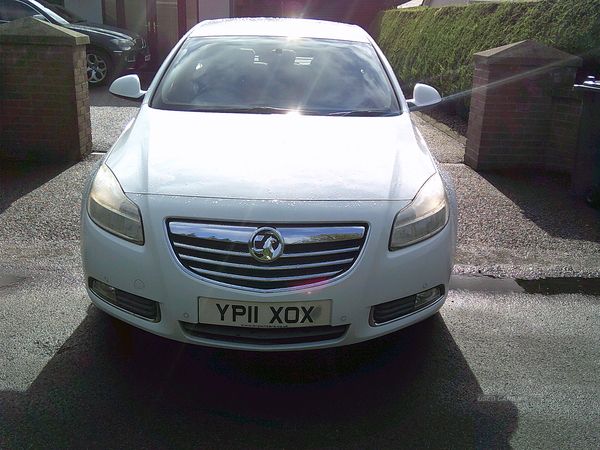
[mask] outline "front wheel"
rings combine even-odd
[[[88,81],[90,85],[101,85],[108,81],[111,67],[109,58],[107,54],[97,49],[88,49],[87,54],[87,69]]]
[[[590,186],[586,191],[584,195],[584,199],[587,205],[591,207],[596,207],[600,206],[600,187],[596,186]]]

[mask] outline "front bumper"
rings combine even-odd
[[[152,58],[149,48],[146,45],[144,48],[118,52],[113,52],[116,60],[115,66],[122,67],[122,70],[129,71],[135,71],[144,68],[151,62]]]
[[[142,211],[146,241],[144,247],[128,243],[99,229],[83,212],[82,249],[84,270],[88,292],[93,303],[106,312],[132,325],[165,337],[187,343],[227,348],[254,350],[288,350],[322,348],[353,344],[387,334],[420,321],[436,313],[444,304],[453,263],[456,231],[454,219],[440,232],[428,240],[394,252],[388,250],[390,229],[396,212],[404,205],[400,202],[280,202],[274,210],[268,202],[231,200],[158,198],[129,195]],[[343,276],[325,284],[279,292],[256,292],[218,284],[191,274],[177,261],[167,237],[166,220],[173,217],[193,218],[202,210],[204,218],[238,222],[241,216],[245,222],[268,224],[264,221],[267,209],[271,223],[294,222],[331,223],[369,222],[369,232],[363,249],[354,266]],[[199,325],[199,297],[255,304],[296,303],[331,300],[331,319],[328,327],[259,329]],[[143,317],[124,303],[114,302],[93,284],[117,290],[125,301],[156,303],[156,316]],[[417,293],[427,300],[419,308],[414,309]],[[399,316],[387,315],[389,308],[400,311]],[[160,204],[165,204],[165,211],[161,211]]]

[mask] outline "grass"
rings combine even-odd
[[[478,52],[529,39],[583,58],[584,64],[580,72],[580,77],[592,73],[600,75],[600,0],[541,0],[537,2],[517,2],[477,3],[466,5],[453,5],[437,8],[419,8],[390,10],[381,13],[376,34],[379,45],[387,56],[403,86],[409,91],[417,81],[430,84],[438,89],[443,96],[456,97],[463,110],[468,106],[470,90],[473,78],[473,54]]]

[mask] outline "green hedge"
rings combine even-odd
[[[465,101],[468,105],[468,94],[473,78],[473,54],[482,51],[523,40],[530,39],[584,58],[585,71],[594,72],[600,77],[600,0],[541,0],[537,2],[515,2],[481,3],[433,8],[420,8],[389,10],[381,13],[376,33],[378,42],[405,87],[409,89],[418,81],[428,83],[437,88],[443,96],[466,93]]]

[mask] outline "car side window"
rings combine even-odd
[[[39,15],[38,11],[27,5],[17,1],[7,0],[0,0],[0,22],[8,22],[26,17],[34,16]]]

